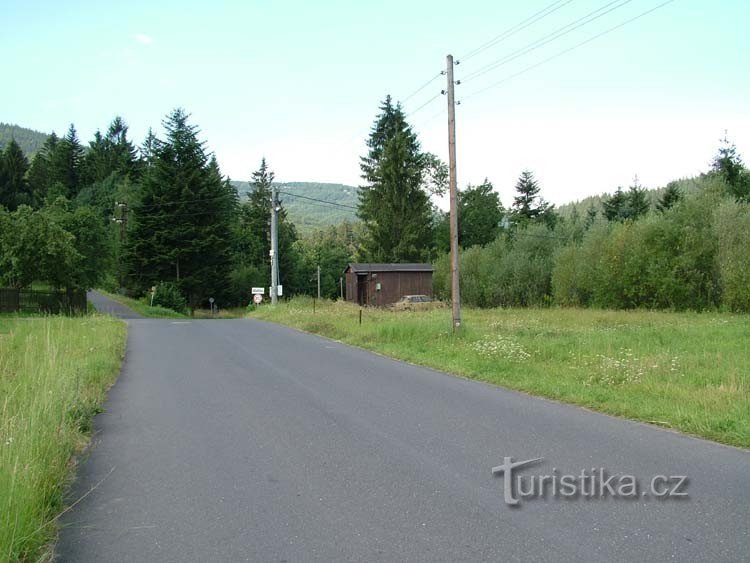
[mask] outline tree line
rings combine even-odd
[[[157,287],[157,303],[179,309],[205,307],[210,296],[221,306],[246,305],[251,286],[268,286],[270,275],[270,212],[274,173],[264,158],[252,175],[250,193],[241,199],[183,109],[175,109],[163,121],[163,139],[150,132],[139,147],[129,139],[127,124],[119,117],[83,147],[73,125],[61,139],[52,133],[30,162],[13,139],[0,154],[0,284],[21,288],[40,281],[62,288],[103,287],[141,297]],[[694,309],[723,307],[749,311],[748,205],[750,176],[734,146],[725,139],[709,171],[691,183],[672,182],[656,198],[637,182],[587,206],[557,209],[541,196],[541,187],[530,170],[520,172],[511,206],[504,208],[490,180],[458,191],[458,202],[462,295],[467,304],[482,307],[560,305]],[[360,164],[363,182],[359,190],[357,219],[301,237],[281,204],[279,215],[280,274],[285,296],[317,292],[316,271],[320,266],[322,295],[331,298],[340,296],[340,278],[348,262],[434,262],[436,295],[449,296],[449,217],[433,203],[434,196],[446,193],[448,167],[434,155],[424,152],[400,105],[386,96],[374,120]]]

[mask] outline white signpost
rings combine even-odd
[[[264,295],[265,293],[265,288],[263,287],[252,287],[251,292],[254,295]]]

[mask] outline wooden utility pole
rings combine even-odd
[[[277,212],[278,206],[276,189],[275,185],[272,185],[271,212],[271,247],[270,251],[271,261],[271,285],[270,292],[272,305],[277,305],[278,278],[278,237]]]
[[[449,181],[450,203],[450,236],[451,270],[452,325],[454,331],[460,327],[461,321],[459,277],[458,230],[457,187],[456,160],[455,115],[454,78],[454,63],[452,55],[447,55],[447,71],[448,130],[449,152]]]
[[[318,264],[317,269],[317,297],[319,301],[321,298],[321,282],[320,271],[320,267]]]

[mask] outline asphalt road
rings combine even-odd
[[[65,517],[57,552],[61,560],[78,562],[141,561],[552,561],[738,561],[750,559],[750,453],[737,449],[539,399],[398,362],[317,337],[267,323],[244,320],[183,321],[131,319],[128,351],[122,374],[111,391],[105,413],[97,417],[95,444],[80,469],[72,501],[85,495]],[[638,476],[645,489],[654,475],[687,475],[689,498],[658,500],[648,496],[634,499],[550,498],[524,499],[515,509],[503,503],[504,478],[491,475],[507,455],[519,460],[543,457],[544,461],[521,471],[519,475],[578,474],[584,469],[603,467],[612,474]]]

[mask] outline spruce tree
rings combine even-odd
[[[63,195],[69,199],[74,199],[81,187],[81,171],[84,151],[78,139],[75,127],[71,124],[67,134],[56,145],[51,155],[50,160],[51,181],[50,186],[57,184],[61,186],[64,193],[56,195]]]
[[[251,186],[247,201],[240,207],[237,237],[236,260],[239,267],[252,267],[261,273],[260,285],[270,285],[270,251],[271,247],[270,232],[272,185],[274,181],[274,174],[269,168],[264,157],[258,170],[252,173]],[[277,213],[279,254],[279,283],[285,286],[285,293],[290,294],[297,290],[296,269],[296,261],[293,246],[297,238],[296,227],[289,221],[281,198],[279,198],[279,209]]]
[[[516,184],[515,189],[517,194],[514,198],[511,212],[513,216],[515,224],[523,227],[534,221],[540,221],[545,224],[548,228],[553,229],[557,221],[557,214],[554,210],[554,206],[545,201],[539,194],[541,190],[531,171],[525,169],[521,174]]]
[[[683,197],[682,193],[676,183],[670,182],[667,186],[664,192],[658,201],[656,207],[659,212],[664,213],[678,203]]]
[[[210,296],[221,302],[227,292],[230,266],[231,228],[234,200],[219,172],[216,163],[209,161],[202,142],[198,141],[198,128],[188,123],[189,114],[178,108],[168,115],[164,122],[167,140],[156,144],[153,160],[142,181],[141,199],[132,206],[132,228],[128,234],[126,257],[129,286],[141,292],[161,281],[175,281],[185,295],[191,308],[205,306]]]
[[[358,214],[364,223],[365,229],[360,257],[367,261],[390,262],[419,261],[428,257],[432,243],[432,215],[429,197],[425,189],[425,173],[428,162],[426,155],[422,153],[416,135],[406,121],[400,105],[394,106],[389,95],[380,108],[381,112],[376,119],[367,142],[368,154],[361,159],[362,177],[367,183],[360,188]]]
[[[28,172],[28,180],[32,201],[33,207],[40,207],[44,202],[51,184],[51,157],[59,141],[59,139],[53,131],[45,142],[41,149],[34,157]]]
[[[625,207],[625,213],[624,217],[630,219],[635,220],[644,215],[649,211],[650,205],[646,190],[640,184],[637,177],[636,177],[633,185],[631,185],[627,194],[627,199]]]
[[[12,211],[22,204],[31,205],[32,199],[26,176],[29,166],[28,160],[17,143],[13,138],[8,144],[0,157],[0,204]]]
[[[614,194],[605,200],[603,202],[603,212],[608,221],[620,221],[624,219],[626,211],[627,201],[627,196],[620,186],[618,187]]]

